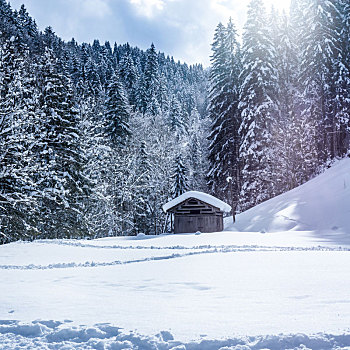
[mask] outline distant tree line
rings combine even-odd
[[[5,0],[0,0],[0,244],[20,239],[98,237],[109,235],[133,235],[139,233],[160,233],[165,222],[161,207],[166,201],[187,189],[206,190],[207,158],[209,123],[206,117],[207,74],[201,65],[188,66],[157,52],[153,44],[146,52],[127,44],[111,46],[109,41],[102,45],[97,39],[91,44],[78,44],[74,39],[64,43],[49,26],[41,33],[23,5],[19,11],[14,11]]]
[[[276,13],[274,9],[267,13],[261,0],[252,0],[249,6],[241,44],[237,38],[237,32],[231,19],[226,26],[221,24],[217,26],[212,47],[208,112],[211,120],[209,153],[210,169],[208,177],[209,190],[221,198],[233,203],[234,210],[242,211],[289,190],[307,181],[335,158],[345,156],[349,150],[350,74],[350,2],[346,0],[291,0],[290,15]]]

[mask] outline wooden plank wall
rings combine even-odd
[[[223,230],[223,213],[217,208],[193,198],[190,198],[171,210],[174,214],[174,233],[190,233],[199,231],[202,232],[215,232]]]

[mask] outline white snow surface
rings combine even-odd
[[[252,231],[257,232],[303,231],[313,231],[318,238],[339,243],[350,245],[350,158],[345,158],[337,162],[323,173],[301,186],[257,206],[239,215],[235,225],[229,224],[226,226],[226,230],[243,231],[248,232]]]
[[[93,240],[44,240],[32,242],[17,242],[0,246],[0,349],[202,349],[206,350],[291,349],[350,349],[350,225],[349,221],[350,199],[350,159],[344,159],[319,176],[300,187],[237,216],[237,223],[233,226],[231,217],[226,220],[226,232],[214,233],[127,237],[115,237]]]
[[[186,200],[190,198],[194,198],[207,203],[219,209],[224,212],[230,212],[231,210],[231,206],[217,198],[211,195],[202,192],[196,191],[188,191],[174,199],[163,205],[163,211],[166,212],[170,209]]]

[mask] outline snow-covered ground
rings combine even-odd
[[[108,238],[89,241],[64,240],[11,243],[0,247],[0,349],[228,349],[350,349],[350,158],[337,163],[323,174],[302,186],[239,215],[236,224],[232,226],[230,217],[226,221],[226,231],[220,233]]]
[[[257,206],[239,215],[236,225],[229,225],[226,229],[245,231],[271,232],[304,230],[305,231],[312,231],[312,236],[319,240],[324,240],[338,244],[343,244],[350,245],[350,158],[346,158],[336,163],[324,173],[301,186],[295,189]]]

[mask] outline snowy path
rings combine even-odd
[[[147,257],[129,260],[99,261],[86,261],[82,263],[74,262],[53,263],[46,265],[38,265],[34,264],[22,265],[12,265],[8,264],[0,265],[0,269],[15,270],[37,270],[58,269],[80,267],[99,267],[129,264],[180,258],[197,255],[219,253],[249,252],[266,251],[331,251],[350,251],[350,248],[341,247],[335,248],[323,246],[309,247],[299,247],[253,246],[234,246],[211,246],[183,247],[179,246],[173,247],[152,247],[152,248],[136,246],[127,247],[123,246],[99,246],[74,244],[73,242],[62,242],[61,245],[66,246],[103,249],[119,249],[123,252],[129,249],[131,249],[135,256],[141,255],[134,251],[141,250]],[[152,253],[157,253],[157,255],[150,255],[150,249]],[[176,253],[173,251],[181,251]],[[168,254],[169,252],[173,252],[172,254]]]

